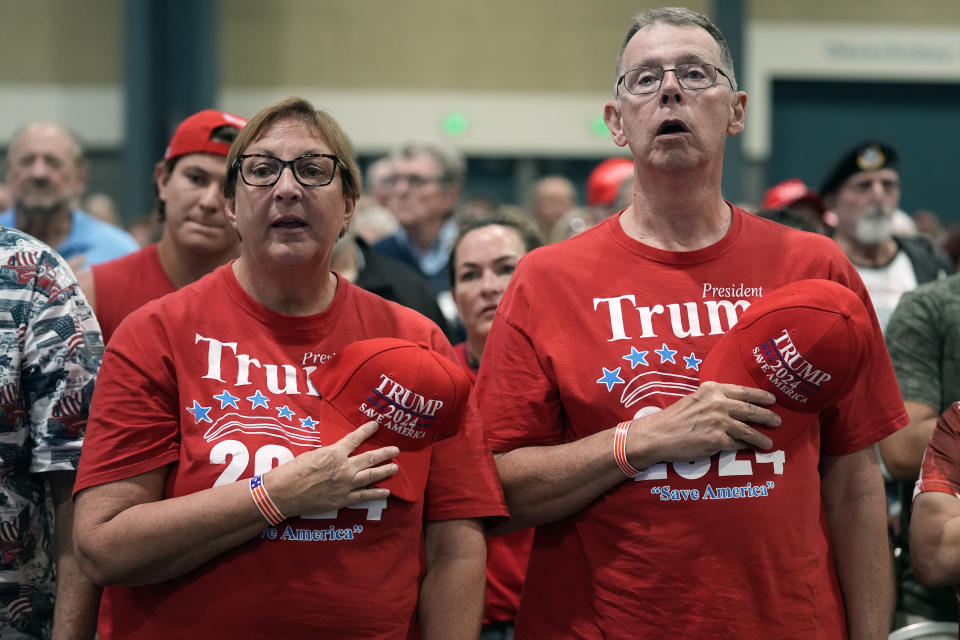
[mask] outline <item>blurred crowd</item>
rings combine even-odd
[[[532,182],[521,202],[501,202],[487,194],[475,194],[467,191],[467,161],[453,146],[432,142],[413,142],[405,148],[369,162],[364,171],[364,188],[351,229],[353,236],[372,246],[402,230],[425,227],[424,238],[410,245],[427,248],[438,239],[431,227],[452,229],[454,225],[498,211],[509,211],[534,223],[544,243],[553,243],[575,236],[629,205],[633,193],[633,162],[627,158],[611,158],[597,164],[584,184],[577,184],[564,175],[544,175]],[[828,205],[831,194],[823,191],[831,185],[808,185],[798,178],[790,178],[767,187],[760,202],[744,201],[735,203],[744,210],[798,229],[834,237],[844,233],[837,212]],[[156,211],[139,216],[122,215],[115,197],[104,192],[85,192],[85,168],[81,156],[76,164],[77,176],[64,183],[62,196],[69,199],[72,207],[102,222],[125,230],[143,247],[159,239],[163,225]],[[925,207],[908,212],[900,208],[898,195],[889,222],[892,237],[924,237],[956,267],[960,261],[960,224]],[[0,182],[0,211],[12,211],[24,187],[11,184],[13,176],[8,171],[7,182]],[[406,259],[428,277],[437,274],[429,265],[414,265],[411,257]],[[63,147],[73,146],[79,152],[78,143],[63,130]],[[876,140],[893,157],[887,166],[896,167],[896,149]],[[413,154],[421,156],[410,173],[404,173]],[[15,148],[13,143],[8,150],[7,165],[12,166]],[[65,163],[62,171],[71,172],[70,163]],[[452,224],[436,226],[437,220]]]

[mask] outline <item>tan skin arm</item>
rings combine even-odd
[[[697,390],[660,412],[632,421],[626,445],[628,459],[636,469],[644,469],[658,462],[687,461],[711,456],[719,451],[752,448],[768,449],[773,445],[770,439],[745,422],[776,428],[780,423],[779,415],[763,407],[774,403],[775,397],[766,391],[737,385],[704,382]],[[496,462],[511,518],[491,531],[494,536],[518,529],[555,521],[572,515],[627,478],[616,463],[613,452],[615,428],[610,428],[576,441],[559,445],[525,447],[496,455]]]
[[[948,586],[960,584],[960,500],[957,496],[937,491],[927,491],[918,495],[913,502],[910,529],[910,541],[911,557],[917,578],[923,584],[929,586]]]
[[[425,527],[425,536],[427,571],[421,588],[419,610],[423,640],[469,640],[478,638],[483,617],[486,549],[484,532],[480,521],[472,519],[428,522]]]
[[[97,585],[117,584],[131,586],[160,583],[183,575],[224,552],[256,536],[267,524],[250,495],[248,479],[174,498],[162,499],[168,468],[163,467],[130,478],[88,488],[77,494],[74,532],[78,561],[82,569]],[[368,422],[332,445],[306,452],[264,474],[263,483],[280,512],[288,517],[335,510],[364,501],[387,498],[387,489],[365,487],[395,474],[399,467],[389,461],[400,453],[396,447],[386,447],[354,455],[355,449],[376,431],[377,423]]]
[[[55,512],[55,529],[57,568],[57,585],[52,638],[56,640],[90,640],[95,636],[101,590],[88,579],[79,568],[74,552],[72,535],[74,506],[71,495],[76,473],[68,471],[59,471],[46,474],[51,490]]]
[[[96,296],[94,280],[92,269],[89,268],[76,274],[77,282],[85,296],[90,307],[96,312]]]
[[[924,452],[936,425],[939,414],[935,408],[919,402],[904,401],[909,420],[907,425],[879,442],[879,449],[885,465],[893,478],[900,482],[912,482],[918,479]]]
[[[86,256],[85,254],[81,254],[67,260],[67,264],[75,274],[79,274],[85,271],[89,271],[89,265],[87,265]],[[59,246],[58,242],[55,246]]]
[[[821,493],[828,523],[838,578],[843,596],[848,630],[850,640],[882,640],[888,636],[894,608],[894,596],[892,558],[889,552],[886,525],[886,502],[879,466],[871,446],[851,454],[833,457],[824,456],[821,461]]]

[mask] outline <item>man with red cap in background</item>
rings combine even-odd
[[[164,228],[160,240],[132,254],[94,267],[80,276],[78,280],[90,304],[95,310],[106,344],[116,328],[127,315],[144,304],[193,282],[238,255],[238,237],[224,214],[225,200],[222,191],[227,169],[225,160],[233,140],[247,120],[229,113],[209,109],[194,114],[182,122],[175,131],[162,160],[155,169],[156,207]]]
[[[793,178],[781,182],[767,189],[764,196],[763,206],[764,210],[780,209],[792,211],[801,215],[808,220],[817,233],[827,234],[828,230],[836,226],[835,214],[826,215],[826,208],[816,191],[807,186],[801,179]]]
[[[607,215],[617,212],[612,210],[617,200],[620,189],[624,182],[633,176],[634,169],[632,160],[626,158],[610,158],[597,165],[588,177],[586,188],[586,202],[589,207],[607,209]]]

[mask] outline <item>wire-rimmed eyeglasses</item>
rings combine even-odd
[[[666,72],[674,72],[678,82],[683,89],[692,90],[703,90],[716,85],[718,74],[723,76],[729,80],[729,76],[722,70],[712,64],[702,63],[678,64],[675,68],[666,69],[659,67],[640,67],[626,71],[618,80],[617,89],[622,85],[627,92],[636,95],[654,93],[659,90]]]

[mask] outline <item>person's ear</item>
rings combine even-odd
[[[727,134],[733,136],[738,135],[743,132],[745,124],[745,107],[747,100],[747,96],[745,92],[741,91],[731,93],[731,100],[730,119],[728,123]]]
[[[611,101],[605,104],[603,114],[603,118],[609,132],[614,142],[618,146],[622,147],[626,146],[627,142],[622,120],[622,116],[619,103],[616,101]]]

